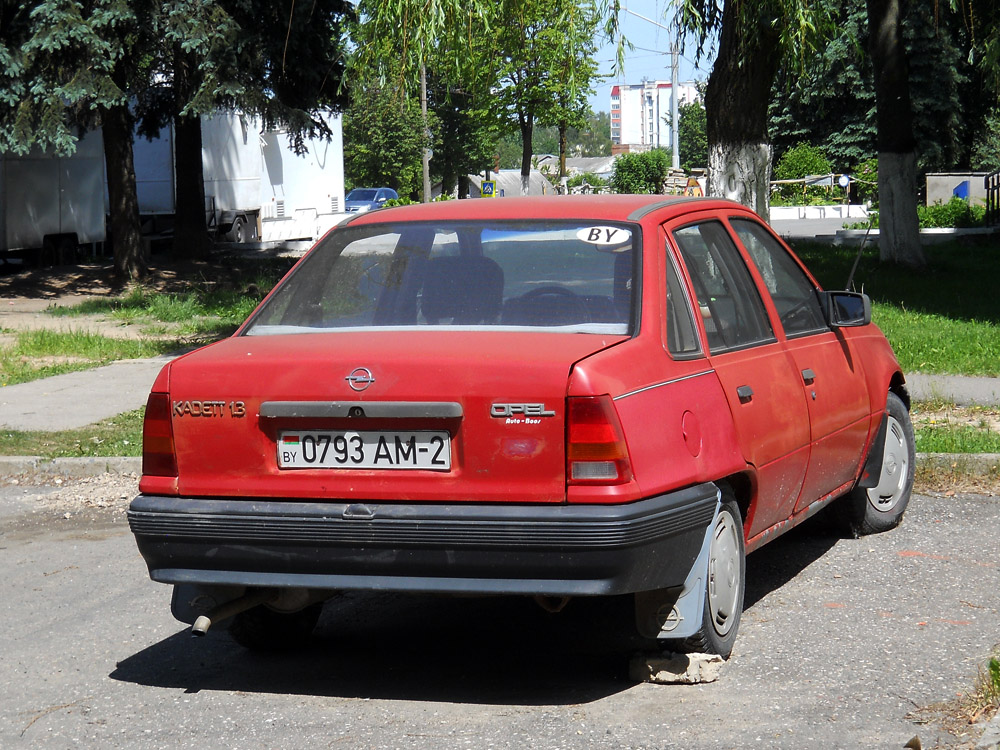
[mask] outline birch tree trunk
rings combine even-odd
[[[920,243],[916,203],[916,146],[912,124],[913,116],[909,90],[908,66],[901,35],[901,22],[904,12],[904,0],[867,0],[869,31],[869,48],[874,70],[877,113],[879,213],[879,237],[880,259],[912,267],[923,267],[927,262]]]
[[[738,0],[725,0],[718,56],[707,85],[705,97],[709,151],[708,195],[734,200],[748,206],[767,220],[769,211],[769,187],[771,172],[771,146],[767,130],[767,111],[771,89],[781,57],[778,53],[779,38],[764,7],[760,9],[761,19],[753,34],[741,34],[738,15]]]

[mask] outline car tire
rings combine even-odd
[[[305,643],[317,624],[322,610],[323,602],[316,602],[296,612],[289,613],[276,611],[264,605],[259,605],[234,616],[229,628],[230,635],[236,643],[251,650],[260,651],[284,651],[300,647]]]
[[[229,240],[235,243],[240,244],[246,241],[245,222],[243,216],[237,216],[234,220],[229,235]]]
[[[833,505],[841,524],[855,538],[865,535],[889,530],[898,526],[908,505],[913,485],[915,466],[915,443],[913,429],[908,410],[902,400],[895,393],[888,393],[886,409],[888,414],[884,452],[878,484],[870,488],[857,486]]]
[[[680,651],[716,654],[728,659],[733,649],[742,615],[745,588],[745,550],[742,518],[732,490],[725,486],[720,486],[722,503],[713,529],[709,558],[709,566],[701,628],[696,634],[678,643]]]

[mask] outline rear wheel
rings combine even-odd
[[[712,532],[709,560],[707,584],[700,631],[680,643],[680,649],[687,652],[699,652],[715,654],[728,658],[732,651],[740,624],[745,590],[745,552],[742,519],[734,496],[729,488],[721,486],[722,504]]]
[[[241,216],[237,216],[234,220],[232,227],[229,234],[231,241],[240,244],[246,241],[246,230],[244,218]]]
[[[316,602],[296,612],[280,612],[272,609],[265,605],[260,605],[235,615],[229,627],[230,636],[239,644],[251,650],[268,651],[277,651],[294,649],[303,645],[315,627],[321,614],[323,602]]]
[[[877,485],[873,487],[856,487],[835,504],[843,523],[854,537],[890,530],[900,523],[909,501],[913,484],[915,465],[914,434],[907,407],[895,393],[889,393],[887,401],[887,419],[885,445]]]

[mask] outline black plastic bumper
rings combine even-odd
[[[627,593],[681,585],[701,547],[718,502],[716,486],[708,483],[624,505],[514,505],[311,502],[244,499],[195,499],[140,495],[131,504],[127,518],[153,580],[166,583],[436,592],[565,595],[602,595]]]

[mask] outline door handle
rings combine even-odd
[[[742,385],[737,388],[737,394],[741,402],[747,402],[751,400],[753,395],[753,389],[748,385]]]
[[[801,370],[801,373],[804,383],[808,384],[812,383],[815,379],[815,374],[813,370],[809,368]]]

